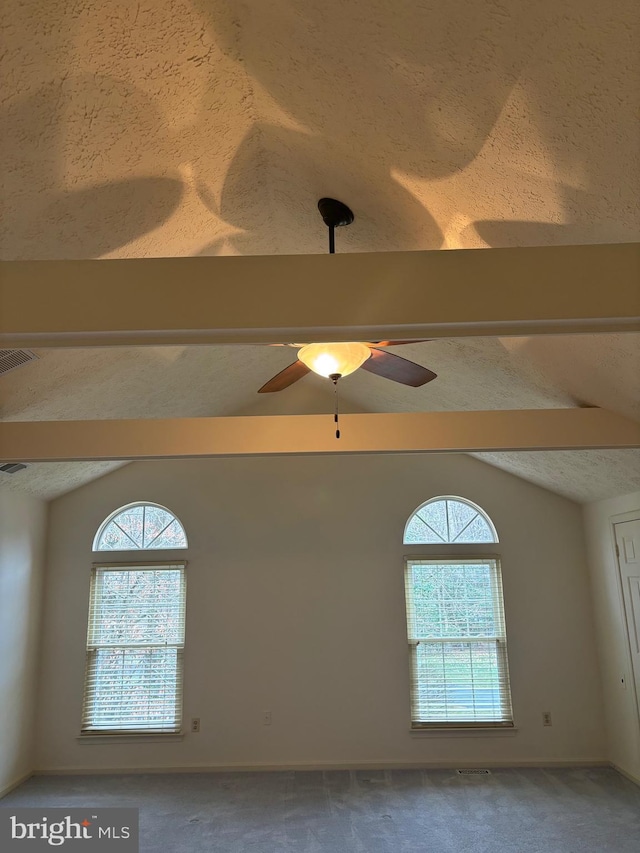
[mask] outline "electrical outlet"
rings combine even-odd
[[[200,718],[192,718],[191,723],[191,731],[192,733],[196,733],[200,732]]]
[[[546,711],[542,713],[543,722],[543,726],[547,727],[548,726],[552,726],[552,721],[551,712],[547,711]]]
[[[263,725],[268,726],[272,724],[272,714],[271,710],[267,710],[263,711],[262,716]]]

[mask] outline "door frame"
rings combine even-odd
[[[609,521],[612,551],[615,568],[616,582],[620,608],[624,621],[626,639],[625,650],[627,661],[627,690],[629,690],[629,680],[635,699],[635,707],[638,718],[638,722],[640,727],[640,696],[636,687],[636,677],[631,649],[630,623],[625,601],[622,576],[617,546],[615,525],[631,521],[640,521],[640,508],[631,511],[610,516]]]

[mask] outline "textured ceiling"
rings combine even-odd
[[[71,0],[7,1],[3,19],[3,200],[11,215],[4,219],[1,247],[4,258],[47,258],[323,251],[326,243],[314,208],[318,196],[335,194],[353,206],[358,225],[340,237],[342,250],[409,249],[620,241],[638,238],[640,171],[637,95],[640,77],[638,4],[633,0],[607,4],[597,0],[468,0],[393,2],[389,0],[272,0],[268,4],[218,0],[113,0],[95,5]]]
[[[264,382],[296,358],[296,351],[287,347],[221,345],[217,346],[68,349],[38,349],[40,358],[0,378],[0,397],[3,421],[220,416],[243,414],[313,414],[334,409],[330,383],[312,374],[281,393],[258,396],[256,392]],[[360,370],[339,384],[345,410],[383,412],[458,410],[555,408],[581,405],[598,406],[640,420],[640,333],[546,336],[542,338],[487,338],[443,339],[403,346],[393,351],[436,371],[438,379],[420,388],[409,388]]]
[[[2,174],[1,258],[79,258],[323,252],[327,237],[314,206],[321,195],[335,195],[352,205],[357,221],[338,235],[338,251],[361,251],[611,242],[640,239],[639,8],[635,0],[604,4],[599,0],[467,0],[395,2],[388,0],[274,0],[265,4],[220,0],[111,0],[97,5],[71,0],[7,1],[2,20],[4,98],[0,107]],[[0,379],[6,419],[39,419],[330,411],[331,404],[319,379],[309,378],[284,394],[258,400],[252,391],[287,362],[290,353],[283,349],[201,347],[185,349],[41,351],[42,360]],[[402,353],[438,371],[440,380],[415,392],[361,372],[344,383],[344,410],[394,411],[599,405],[640,418],[637,335],[607,335],[567,338],[442,341],[404,347]],[[572,497],[583,499],[619,491],[634,489],[632,455],[621,465],[571,453],[560,466],[535,454],[535,472],[524,456],[489,460],[560,491],[574,478]],[[22,482],[48,496],[82,482],[82,466],[31,467]],[[86,478],[102,473],[98,467],[85,467]]]
[[[59,463],[39,463],[30,465],[24,470],[12,475],[0,472],[0,487],[13,491],[25,492],[41,499],[50,500],[104,475],[128,463],[120,462],[71,462]]]
[[[578,502],[585,502],[604,499],[630,493],[640,488],[640,450],[634,449],[619,450],[600,450],[471,454],[484,461]]]
[[[296,351],[287,347],[221,345],[184,347],[139,347],[37,350],[40,358],[0,378],[0,397],[3,421],[224,416],[243,414],[294,414],[333,411],[331,384],[313,374],[280,393],[258,396],[256,392],[268,379],[296,358]],[[403,346],[393,351],[435,370],[439,378],[420,388],[409,388],[360,370],[340,382],[340,393],[345,411],[401,412],[414,411],[557,408],[580,405],[597,406],[640,420],[640,333],[546,336],[542,338],[487,338],[443,339]]]
[[[3,419],[16,421],[75,419],[139,418],[332,413],[334,404],[332,384],[312,374],[279,394],[257,395],[257,388],[295,358],[295,351],[285,347],[199,346],[38,350],[39,359],[0,378]],[[473,338],[433,341],[405,346],[395,351],[437,371],[438,379],[419,389],[407,388],[360,370],[339,384],[342,412],[381,412],[571,407],[577,405],[601,406],[640,420],[640,335],[628,333],[616,335],[567,335],[536,338]],[[476,454],[482,459],[576,500],[589,500],[632,491],[637,488],[640,471],[640,451],[573,451],[560,453]],[[110,463],[32,464],[25,472],[1,479],[12,487],[23,488],[39,496],[53,497],[112,469]]]

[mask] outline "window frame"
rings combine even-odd
[[[184,689],[184,653],[186,641],[187,560],[173,560],[139,561],[111,562],[92,563],[89,607],[87,622],[87,634],[80,731],[79,740],[100,740],[106,738],[174,739],[182,737],[184,717],[183,709]],[[86,727],[88,695],[91,687],[90,678],[91,665],[100,644],[90,643],[91,616],[94,609],[95,593],[98,571],[150,571],[155,570],[176,569],[181,571],[181,602],[183,629],[182,643],[165,644],[165,647],[177,648],[177,675],[178,689],[175,700],[176,712],[176,727],[171,729],[164,728],[132,729],[95,729]],[[162,648],[162,644],[118,644],[114,647],[123,649]]]
[[[409,675],[410,688],[409,695],[409,711],[410,729],[412,733],[470,731],[487,732],[493,733],[513,731],[515,727],[509,671],[507,631],[502,582],[501,555],[483,548],[481,552],[472,553],[469,549],[477,546],[470,543],[463,549],[455,543],[451,543],[446,553],[433,552],[424,554],[415,553],[403,556],[403,573],[405,592],[405,617],[407,636]],[[499,608],[500,621],[504,629],[502,638],[495,638],[498,645],[498,659],[500,670],[499,686],[506,692],[506,705],[510,711],[510,719],[495,721],[422,721],[414,720],[412,702],[414,690],[414,650],[420,642],[409,636],[410,603],[408,596],[408,582],[409,564],[423,561],[429,563],[454,563],[461,564],[493,561],[496,570],[491,572],[491,587],[494,606]],[[461,642],[469,642],[468,638],[429,638],[432,643]],[[491,547],[497,543],[477,543]],[[505,705],[504,692],[500,704]]]
[[[499,534],[491,517],[480,505],[469,499],[458,495],[436,495],[419,504],[409,515],[404,527],[402,540],[404,546],[413,547],[428,547],[447,548],[452,547],[456,548],[499,545],[500,541]],[[450,502],[465,504],[475,510],[486,523],[494,537],[492,541],[476,542],[445,542],[410,542],[406,540],[407,530],[412,521],[424,507],[441,502]],[[424,519],[419,519],[425,524]]]
[[[92,542],[92,552],[99,554],[114,554],[127,553],[136,554],[159,553],[176,551],[181,552],[189,549],[189,542],[185,527],[179,517],[170,509],[166,506],[152,501],[138,500],[121,506],[108,515],[98,527]],[[178,523],[184,536],[184,545],[173,546],[169,548],[144,548],[144,520],[143,524],[143,547],[136,547],[124,549],[105,549],[99,547],[101,539],[107,527],[123,513],[137,507],[153,507],[164,511],[173,517],[167,528],[174,520]]]
[[[436,494],[421,503],[409,512],[402,530],[402,557],[403,573],[402,577],[405,620],[405,638],[407,642],[408,690],[408,713],[410,734],[415,737],[432,736],[505,736],[518,734],[514,716],[514,707],[509,670],[507,609],[502,581],[502,544],[494,521],[485,508],[470,498],[452,494]],[[409,635],[409,612],[406,596],[407,561],[456,561],[461,563],[478,560],[497,560],[502,621],[504,629],[504,662],[509,704],[511,711],[511,720],[505,723],[492,721],[485,724],[476,720],[463,725],[458,721],[437,721],[429,722],[413,721],[412,693],[413,678],[412,651],[408,641]],[[418,511],[428,504],[443,500],[459,501],[472,507],[485,519],[495,537],[495,542],[405,542],[406,528]]]
[[[100,556],[100,562],[92,562],[92,568],[87,615],[87,631],[85,649],[85,667],[82,685],[80,731],[77,741],[88,743],[111,739],[115,741],[129,742],[135,740],[157,741],[180,740],[184,737],[184,688],[187,594],[187,562],[185,554],[189,547],[189,541],[185,527],[180,518],[168,507],[150,500],[138,500],[118,507],[100,523],[92,540],[92,554],[96,557]],[[182,644],[169,644],[177,649],[177,662],[176,727],[169,729],[94,729],[86,727],[88,694],[91,686],[90,681],[91,663],[96,650],[90,641],[91,615],[93,610],[97,569],[140,571],[152,569],[176,568],[181,570],[181,602],[183,625]],[[110,523],[125,511],[138,506],[159,508],[167,512],[180,527],[184,536],[184,545],[161,548],[99,549],[100,539]],[[120,648],[132,648],[135,646],[122,644]],[[153,643],[146,646],[138,645],[134,648],[152,647]]]

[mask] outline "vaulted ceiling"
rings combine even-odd
[[[338,250],[348,252],[618,242],[640,239],[640,134],[636,117],[640,76],[638,7],[635,2],[480,0],[392,2],[388,0],[275,0],[266,4],[214,0],[115,0],[95,5],[66,0],[28,4],[10,0],[4,16],[4,91],[0,134],[4,164],[0,247],[3,259],[96,258],[230,254],[313,253],[326,251],[326,234],[314,205],[323,194],[341,198],[354,208],[356,223],[338,234]],[[255,390],[290,359],[290,351],[258,347],[41,350],[41,359],[0,378],[5,420],[330,412],[331,397],[315,376],[275,397],[257,399]],[[598,405],[640,420],[640,347],[636,334],[444,340],[404,347],[402,353],[436,370],[440,379],[417,392],[360,372],[343,385],[345,411],[405,411]],[[485,455],[484,459],[581,501],[638,488],[638,451]],[[112,463],[68,463],[55,468],[39,463],[23,473],[23,487],[49,497],[106,471]]]

